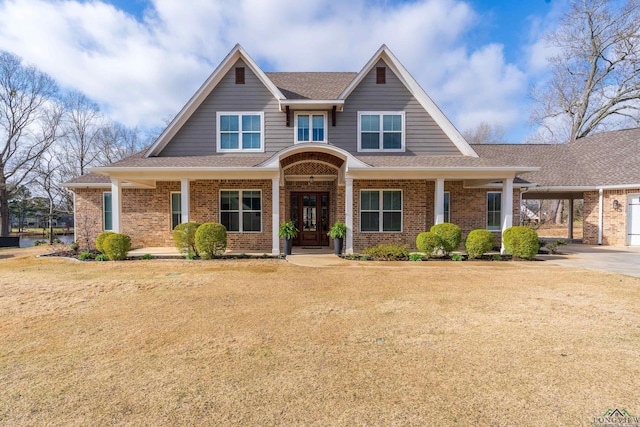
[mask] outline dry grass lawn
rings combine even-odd
[[[625,408],[634,415],[640,414],[640,279],[555,266],[542,262],[465,263],[354,263],[353,267],[322,269],[297,267],[279,260],[106,262],[79,263],[61,259],[35,259],[35,249],[0,251],[0,425],[391,425],[532,426],[589,425],[608,408]]]

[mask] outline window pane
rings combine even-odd
[[[104,193],[103,195],[104,223],[104,230],[113,230],[112,219],[112,193]]]
[[[363,132],[361,135],[361,149],[380,149],[379,138],[379,133],[369,133]]]
[[[181,194],[179,193],[173,193],[171,194],[172,212],[181,212]]]
[[[376,132],[380,130],[380,124],[379,126],[380,117],[377,115],[361,115],[361,131],[365,132],[368,131],[376,131]]]
[[[487,228],[490,230],[500,230],[501,226],[501,193],[497,192],[487,193]]]
[[[248,232],[250,231],[257,232],[261,231],[261,212],[243,212],[243,231]]]
[[[174,229],[177,225],[181,224],[182,220],[182,215],[179,213],[172,213],[172,229]]]
[[[239,129],[239,123],[238,116],[234,115],[220,115],[220,128],[221,132],[237,132]]]
[[[449,207],[450,199],[450,193],[445,192],[444,195],[444,221],[446,222],[450,222],[450,205]]]
[[[261,128],[260,121],[260,115],[242,115],[242,130],[246,132],[247,131],[260,132]]]
[[[227,228],[227,231],[235,231],[235,232],[239,231],[239,212],[221,212],[221,224]]]
[[[372,231],[376,232],[380,230],[379,223],[379,219],[380,217],[379,212],[361,212],[361,231],[365,232],[368,231]]]
[[[243,210],[261,210],[260,201],[260,191],[243,191]]]
[[[220,145],[222,149],[238,149],[238,134],[236,133],[222,133],[220,136],[221,140]]]
[[[324,116],[320,115],[314,115],[313,118],[313,141],[323,141],[324,139]]]
[[[361,210],[379,210],[379,191],[361,191]]]
[[[298,115],[298,141],[309,141],[309,116],[307,115]]]
[[[402,139],[401,133],[394,132],[392,133],[383,133],[383,149],[401,149],[402,147],[401,141]]]
[[[239,191],[221,191],[221,211],[238,210],[239,208]]]
[[[392,131],[401,132],[402,128],[402,124],[401,115],[383,115],[383,131]]]
[[[399,191],[383,191],[383,210],[398,210],[398,211],[402,209],[401,192]]]
[[[242,148],[245,149],[260,149],[260,134],[258,133],[243,133],[243,139]]]
[[[401,231],[401,222],[402,212],[383,212],[383,231]]]

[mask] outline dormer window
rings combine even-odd
[[[325,113],[313,113],[301,112],[295,114],[295,127],[296,143],[313,142],[326,142],[327,114]]]
[[[235,70],[235,83],[238,84],[245,84],[245,68],[243,67],[236,67]]]

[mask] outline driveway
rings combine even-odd
[[[560,247],[559,250],[563,255],[552,255],[539,257],[548,262],[559,265],[570,267],[578,267],[622,274],[636,277],[640,277],[640,247],[636,246],[621,247],[599,246],[576,244],[569,245]]]

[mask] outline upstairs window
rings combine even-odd
[[[264,118],[263,113],[218,113],[218,117],[217,148],[219,152],[225,152],[256,151],[260,152],[264,151],[263,136],[263,124]]]
[[[400,152],[404,151],[404,112],[358,112],[358,152]]]
[[[295,125],[296,143],[309,142],[326,142],[327,113],[296,113],[295,118]]]

